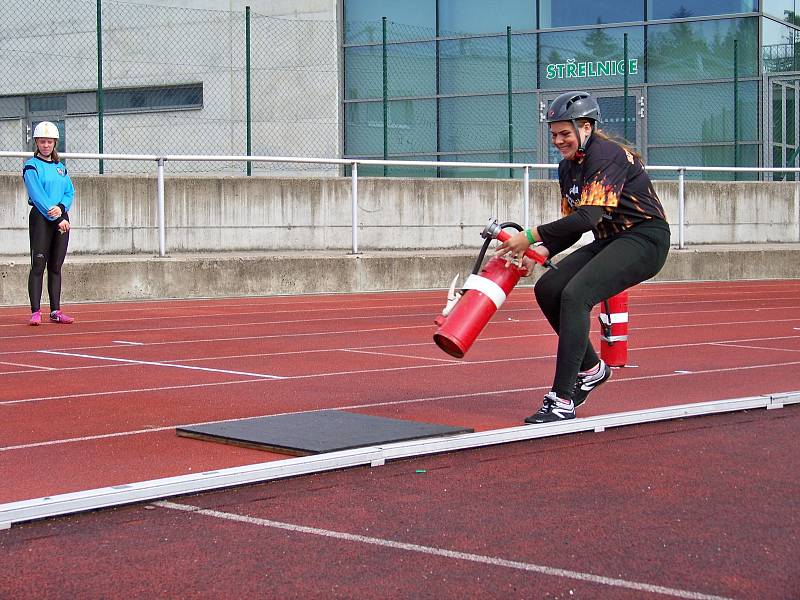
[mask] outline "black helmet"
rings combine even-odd
[[[596,122],[601,122],[600,109],[598,103],[589,93],[581,91],[570,91],[560,95],[551,103],[546,115],[546,121],[549,123],[561,121],[574,121],[581,118],[591,119]]]

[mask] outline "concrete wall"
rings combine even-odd
[[[305,178],[273,178],[228,176],[207,178],[167,175],[165,185],[166,241],[168,252],[278,251],[304,250],[348,252],[352,247],[350,178],[337,177]],[[521,182],[508,180],[362,178],[358,185],[358,248],[367,251],[460,248],[474,248],[482,243],[478,234],[491,216],[523,223]],[[774,182],[744,183],[686,182],[686,244],[800,243],[800,203],[797,184]],[[70,214],[73,226],[69,249],[72,254],[157,253],[156,177],[109,175],[101,176],[75,175],[76,201]],[[24,255],[29,252],[27,196],[20,175],[0,175],[0,255]],[[545,222],[558,218],[558,190],[555,182],[535,180],[530,183],[530,224]],[[677,243],[678,189],[676,182],[655,182],[655,186],[665,206],[673,232],[673,243]]]

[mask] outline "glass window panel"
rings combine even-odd
[[[648,27],[648,80],[652,82],[730,78],[734,77],[734,40],[737,40],[738,56],[737,64],[739,77],[757,75],[757,17],[738,19],[726,19],[655,25]]]
[[[51,96],[34,96],[29,98],[29,111],[33,113],[51,112],[58,113],[62,113],[66,111],[66,95],[53,95]]]
[[[738,166],[749,167],[759,167],[760,146],[755,144],[740,144],[738,149],[731,145],[705,146],[685,146],[669,148],[651,148],[648,153],[648,165],[691,166],[733,166],[738,155]],[[687,179],[724,181],[739,180],[758,180],[758,173],[693,172],[689,171],[685,173]],[[660,171],[651,171],[650,176],[654,179],[677,179],[677,174]]]
[[[780,24],[770,19],[763,19],[763,41],[762,54],[764,71],[770,73],[800,70],[800,31]]]
[[[507,27],[522,30],[531,30],[536,28],[535,2],[531,0],[494,0],[490,2],[483,0],[439,0],[439,27],[441,36],[486,33],[505,32]]]
[[[436,106],[434,100],[395,100],[388,103],[388,117],[387,138],[389,155],[404,154],[427,153],[436,152]],[[345,104],[345,154],[349,156],[363,156],[382,157],[384,145],[383,106],[382,102],[359,102]]]
[[[371,43],[380,43],[382,39],[382,17],[387,17],[387,41],[399,41],[434,38],[436,21],[436,0],[404,0],[400,2],[392,0],[345,0],[344,5],[344,35],[346,44]]]
[[[648,20],[663,19],[672,19],[714,15],[754,12],[758,11],[758,0],[648,0]]]
[[[644,21],[644,0],[541,0],[540,5],[540,27],[543,28],[628,22]]]
[[[466,167],[440,167],[440,174],[441,178],[497,178],[501,179],[508,178],[522,178],[523,174],[522,169]],[[483,153],[479,154],[453,154],[440,156],[440,161],[444,162],[489,163],[501,163],[508,162],[508,157],[506,153]],[[515,162],[535,162],[533,153],[525,153],[515,158]]]
[[[733,141],[734,89],[732,83],[650,87],[648,93],[648,144],[659,144],[701,143]],[[759,140],[758,119],[758,81],[739,82],[738,101],[738,140]]]
[[[507,36],[485,38],[466,38],[455,40],[447,40],[440,42],[440,94],[451,94],[486,92],[506,92],[508,87],[507,74]],[[512,89],[517,90],[536,90],[536,44],[534,35],[512,35],[511,55],[512,59]]]
[[[797,6],[796,7],[797,2],[793,0],[762,0],[762,11],[765,13],[775,17],[795,24],[799,24],[796,16]]]
[[[618,96],[601,97],[597,98],[600,107],[602,120],[601,127],[608,136],[626,140],[634,145],[637,138],[637,96],[628,95],[626,108],[622,93]]]
[[[504,162],[508,160],[509,135],[508,116],[508,100],[506,95],[493,95],[456,98],[443,98],[440,102],[440,151],[445,152],[457,152],[491,150],[502,150],[505,154]],[[515,94],[512,99],[513,117],[513,135],[515,148],[535,148],[538,129],[538,113],[536,109],[535,94]]]
[[[387,45],[387,89],[389,97],[406,96],[435,96],[436,84],[435,46],[433,42],[422,43],[394,44]],[[383,54],[382,45],[345,48],[345,99],[383,98]]]
[[[797,140],[795,118],[797,108],[796,105],[796,90],[790,87],[786,89],[786,110],[782,120],[785,133],[785,142],[791,146],[797,146]]]
[[[622,86],[624,81],[624,34],[628,33],[628,82],[630,86],[644,82],[644,27],[628,27],[626,28],[594,29],[566,32],[540,33],[540,84],[543,89],[584,89],[596,87]]]
[[[783,143],[783,134],[784,130],[783,123],[783,115],[784,111],[783,106],[783,92],[780,85],[773,84],[772,88],[773,92],[772,101],[772,118],[773,140],[774,143]]]
[[[180,87],[121,90],[107,90],[104,94],[104,106],[106,111],[111,112],[140,111],[158,109],[181,108],[202,108],[203,96],[202,84],[197,85]]]

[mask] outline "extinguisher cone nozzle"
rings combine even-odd
[[[464,357],[466,351],[460,343],[438,332],[433,337],[433,338],[438,347],[451,356],[460,359]]]

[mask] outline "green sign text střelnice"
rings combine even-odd
[[[546,70],[546,79],[554,79],[596,77],[620,75],[624,74],[625,70],[624,65],[624,59],[616,60],[577,62],[573,59],[569,59],[564,63],[552,63],[547,65]],[[638,59],[628,59],[628,74],[636,74],[638,71]]]

